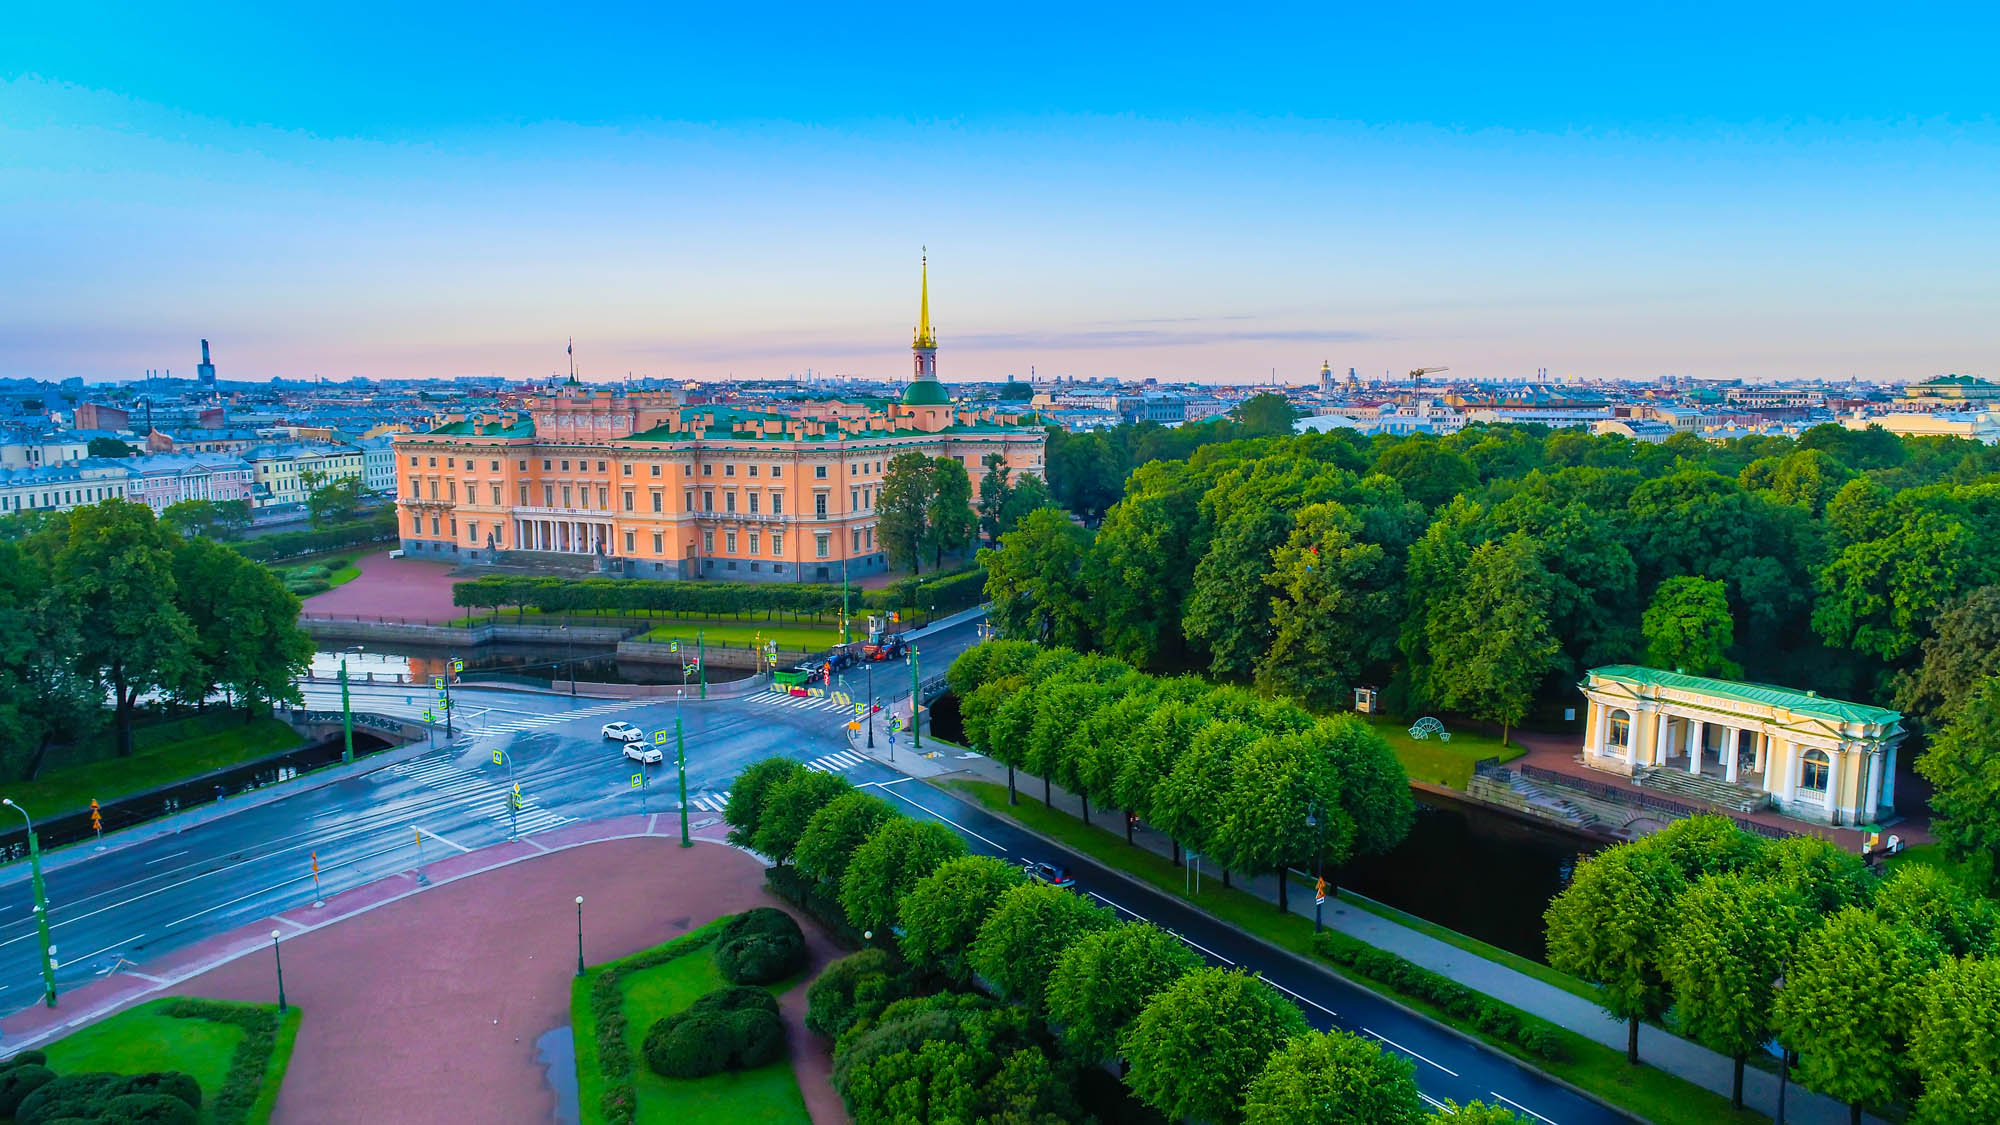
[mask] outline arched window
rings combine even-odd
[[[1802,759],[1800,785],[1801,791],[1811,792],[1823,794],[1827,791],[1830,777],[1830,758],[1826,752],[1817,749],[1807,750]]]
[[[1629,748],[1631,740],[1631,715],[1623,710],[1613,710],[1610,715],[1610,725],[1607,746]]]

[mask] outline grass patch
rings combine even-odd
[[[1004,784],[959,779],[946,782],[947,787],[967,795],[989,811],[1011,819],[1109,867],[1122,871],[1195,905],[1223,921],[1265,941],[1305,957],[1360,986],[1390,998],[1473,1037],[1527,1065],[1570,1082],[1658,1125],[1706,1125],[1717,1122],[1752,1125],[1769,1119],[1753,1111],[1731,1112],[1727,1098],[1649,1066],[1629,1066],[1621,1052],[1553,1024],[1546,1024],[1558,1038],[1569,1060],[1554,1063],[1480,1032],[1431,1005],[1354,974],[1344,973],[1313,953],[1311,920],[1288,913],[1280,916],[1274,905],[1241,891],[1221,888],[1219,878],[1205,878],[1200,893],[1186,895],[1182,868],[1148,850],[1127,845],[1119,833],[1082,822],[1023,793],[1017,806],[1009,806]]]
[[[1889,870],[1908,865],[1934,867],[1969,889],[1983,895],[1987,892],[1983,881],[1967,865],[1951,860],[1943,844],[1932,843],[1905,847],[1902,851],[1888,857],[1885,862]]]
[[[186,1002],[175,997],[151,1001],[74,1032],[46,1047],[49,1065],[58,1075],[104,1071],[126,1074],[176,1070],[191,1075],[202,1088],[202,1105],[197,1118],[205,1125],[224,1121],[217,1111],[237,1052],[247,1032],[235,1022],[168,1015],[169,1008]],[[246,1120],[252,1123],[268,1122],[300,1023],[300,1010],[291,1008],[280,1023],[274,1046],[262,1070],[262,1080]],[[275,1006],[201,1000],[198,1005],[223,1005],[249,1013],[262,1011],[276,1017]]]
[[[1601,992],[1596,986],[1553,969],[1549,966],[1345,889],[1335,892],[1340,900],[1367,912],[1386,918],[1460,949],[1500,964],[1595,1004],[1601,1001]]]
[[[767,1066],[695,1079],[670,1079],[654,1074],[644,1061],[642,1046],[646,1031],[659,1019],[687,1008],[697,997],[726,985],[715,966],[710,943],[723,918],[673,941],[608,964],[590,967],[572,986],[571,1015],[583,1125],[605,1125],[604,1094],[619,1084],[607,1079],[599,1049],[596,1015],[591,1003],[592,986],[608,970],[620,971],[621,1010],[625,1020],[625,1045],[631,1061],[629,1085],[635,1096],[636,1122],[646,1125],[725,1125],[742,1121],[811,1123],[789,1056]],[[769,987],[774,994],[785,992],[798,982],[792,979]],[[802,1044],[790,1043],[789,1050],[801,1050]]]
[[[842,642],[838,627],[768,622],[735,622],[724,619],[674,618],[651,629],[639,639],[663,643],[679,639],[683,653],[691,654],[695,651],[697,630],[701,632],[706,642],[741,647],[760,642],[777,641],[781,649],[791,651],[820,651]],[[857,636],[866,639],[865,621]]]
[[[216,712],[149,724],[135,729],[133,757],[117,758],[115,731],[107,730],[84,742],[50,751],[35,779],[5,783],[6,794],[43,817],[84,810],[92,799],[104,802],[298,747],[306,741],[279,719],[264,717],[245,723],[240,712]]]
[[[1525,755],[1525,749],[1511,743],[1503,747],[1499,738],[1470,729],[1450,730],[1452,737],[1449,742],[1440,741],[1436,736],[1419,740],[1410,735],[1408,722],[1384,716],[1360,716],[1387,740],[1411,779],[1463,790],[1467,788],[1476,763],[1487,758],[1496,758],[1504,762]]]

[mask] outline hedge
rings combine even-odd
[[[726,1070],[750,1069],[775,1061],[784,1056],[784,1031],[775,997],[758,987],[729,987],[705,994],[683,1011],[654,1022],[641,1045],[650,1069],[665,1077],[696,1078]]]
[[[914,577],[901,580],[882,589],[869,591],[864,598],[864,607],[876,610],[920,609],[935,614],[950,613],[980,604],[985,600],[985,570],[974,563],[970,566],[924,578]]]
[[[247,1120],[256,1103],[276,1045],[282,1019],[275,1010],[261,1006],[209,999],[186,998],[173,1001],[165,1009],[165,1014],[174,1018],[206,1020],[240,1026],[244,1033],[231,1057],[229,1070],[212,1107],[210,1119],[220,1125],[233,1125]]]
[[[1406,995],[1426,1002],[1486,1034],[1509,1043],[1549,1061],[1567,1061],[1567,1052],[1555,1027],[1396,955],[1334,930],[1325,930],[1314,936],[1314,951],[1326,959]]]
[[[453,604],[468,609],[532,608],[542,613],[583,612],[635,612],[698,616],[761,614],[769,621],[775,613],[820,618],[842,611],[842,588],[832,584],[723,582],[606,578],[569,578],[495,575],[454,583]],[[946,614],[984,601],[984,570],[975,567],[928,578],[910,578],[876,590],[849,589],[848,608],[854,613],[920,608]]]
[[[282,532],[240,541],[232,545],[249,559],[265,562],[314,554],[347,547],[360,546],[397,539],[400,533],[395,510],[387,509],[369,517],[310,531]]]
[[[591,984],[589,1001],[595,1032],[599,1070],[607,1082],[598,1106],[606,1125],[632,1125],[636,1112],[636,1094],[631,1081],[633,1061],[627,1042],[627,1021],[623,1013],[622,979],[627,974],[654,967],[710,945],[722,929],[720,920],[672,941],[604,965]]]
[[[193,1077],[177,1072],[124,1075],[112,1073],[90,1073],[62,1076],[44,1082],[20,1102],[12,1117],[20,1125],[47,1125],[57,1122],[95,1122],[110,1125],[194,1125],[202,1093]],[[45,1067],[31,1066],[18,1069],[45,1071]]]
[[[738,915],[727,924],[718,938],[715,954],[718,970],[725,980],[738,985],[768,984],[792,976],[804,967],[807,957],[804,936],[796,921],[784,911],[768,907],[759,907]]]
[[[789,866],[777,866],[766,870],[766,885],[774,894],[804,910],[818,922],[838,945],[847,950],[860,949],[865,943],[862,933],[850,924],[838,899],[836,886],[819,882]]]

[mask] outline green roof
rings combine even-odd
[[[1634,665],[1622,664],[1589,669],[1589,676],[1638,686],[1692,692],[1784,709],[1794,714],[1847,723],[1893,726],[1900,723],[1902,714],[1894,710],[1823,697],[1812,692],[1777,686],[1697,676]]]
[[[508,437],[530,437],[534,435],[534,426],[531,418],[523,416],[511,425],[492,423],[484,424],[484,432],[471,421],[462,420],[434,427],[427,434]]]
[[[902,396],[901,403],[907,406],[943,406],[950,405],[951,399],[949,394],[940,383],[931,379],[918,379],[909,384]]]

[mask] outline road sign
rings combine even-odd
[[[464,669],[464,659],[454,659],[451,666],[453,673],[462,673]]]
[[[846,728],[850,731],[859,731],[862,725],[857,721],[849,721]]]
[[[1316,883],[1315,902],[1316,905],[1323,904],[1326,899],[1327,884],[1322,876]]]
[[[631,787],[637,788],[642,786],[643,777],[643,773],[636,773],[632,775],[630,783]]]
[[[503,751],[496,749],[492,752],[491,759],[492,763],[497,765],[503,763]]]
[[[670,641],[670,653],[678,653],[680,648],[680,644],[678,640]]]
[[[434,721],[434,714],[431,710],[427,709],[422,713],[423,720],[428,723]]]
[[[903,730],[903,724],[901,718],[891,718],[889,721],[889,729],[893,732]]]
[[[431,679],[432,686],[437,689],[443,689],[445,682],[443,676],[433,676]]]
[[[663,747],[669,742],[669,732],[665,729],[661,729],[653,732],[652,739],[653,744],[658,747]]]
[[[854,714],[858,717],[866,715],[866,705],[857,702],[854,706]]]

